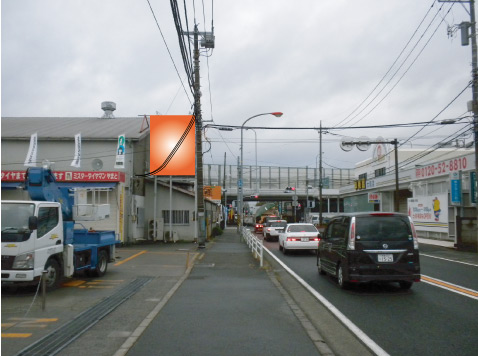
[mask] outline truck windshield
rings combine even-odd
[[[1,242],[21,242],[29,239],[31,232],[28,227],[28,223],[29,217],[34,215],[35,204],[11,203],[1,203]]]

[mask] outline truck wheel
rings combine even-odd
[[[46,282],[46,289],[49,291],[53,290],[59,287],[60,282],[61,278],[61,272],[59,263],[54,259],[50,258],[47,262],[45,266],[45,268],[46,272],[47,270],[45,284]]]
[[[108,264],[108,254],[105,250],[101,250],[98,254],[98,259],[96,268],[92,271],[92,275],[96,277],[101,277],[106,273]]]

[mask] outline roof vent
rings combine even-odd
[[[116,110],[116,104],[113,102],[109,101],[105,101],[101,103],[101,109],[105,112],[102,118],[105,118],[110,119],[115,118],[112,112]]]

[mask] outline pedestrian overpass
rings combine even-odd
[[[243,180],[242,184],[244,201],[282,201],[293,200],[292,196],[296,194],[298,201],[305,201],[309,198],[318,198],[319,194],[320,174],[320,168],[299,167],[259,166],[243,165]],[[238,188],[238,179],[239,165],[203,164],[203,186],[221,186],[228,203],[237,200]],[[338,189],[343,186],[353,184],[354,178],[354,169],[322,168],[322,195],[324,199],[338,198]],[[285,187],[295,187],[295,192],[285,192]]]

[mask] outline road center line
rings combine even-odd
[[[425,275],[421,275],[421,280],[426,283],[460,294],[469,297],[473,299],[478,300],[478,291],[477,291],[460,286],[447,282],[434,278]]]
[[[423,256],[438,259],[444,260],[446,261],[458,263],[472,266],[477,267],[478,267],[478,264],[476,264],[465,262],[449,259],[441,257],[434,256],[426,254],[420,253],[420,256]]]

